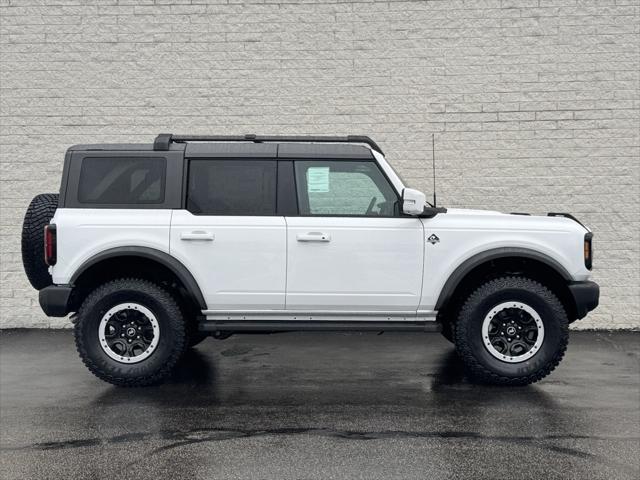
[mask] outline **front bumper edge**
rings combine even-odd
[[[592,281],[582,281],[578,282],[572,282],[568,286],[574,300],[576,308],[576,319],[580,319],[586,316],[588,312],[593,310],[598,306],[600,289],[598,284]]]

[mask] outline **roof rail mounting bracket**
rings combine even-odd
[[[159,134],[156,138],[154,142],[154,150],[166,151],[170,149],[170,145],[172,141],[172,134]]]

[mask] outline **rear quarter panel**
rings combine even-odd
[[[137,246],[153,248],[169,254],[169,238],[172,209],[91,209],[59,208],[51,222],[57,225],[57,263],[51,270],[54,284],[68,284],[73,275],[82,264],[104,250],[122,246]]]

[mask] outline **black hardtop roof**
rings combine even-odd
[[[292,143],[288,144],[266,143],[230,143],[219,142],[215,143],[196,143],[172,145],[170,151],[184,151],[184,158],[286,158],[343,159],[365,159],[370,160],[374,159],[371,150],[361,145],[315,144]],[[69,148],[70,151],[89,152],[117,152],[121,155],[126,152],[147,152],[151,153],[155,151],[152,144],[89,144],[85,145],[75,145]]]
[[[359,136],[335,137],[324,136],[320,137],[294,136],[258,136],[254,135],[236,136],[181,136],[161,133],[153,144],[104,144],[74,145],[68,150],[73,151],[184,151],[185,158],[290,158],[373,159],[372,149],[381,153],[381,149],[369,137]]]
[[[188,143],[185,149],[185,158],[293,158],[360,159],[374,159],[371,150],[361,145],[317,144],[290,143],[286,144],[270,143]]]
[[[199,142],[241,142],[264,143],[275,143],[282,144],[286,143],[343,144],[367,144],[371,149],[383,154],[379,146],[368,136],[351,135],[347,136],[297,136],[275,135],[258,135],[254,134],[236,135],[187,135],[159,134],[154,141],[154,150],[168,150],[172,143]]]

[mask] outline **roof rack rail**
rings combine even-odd
[[[185,135],[159,134],[154,141],[154,150],[169,150],[170,143],[182,143],[192,141],[227,142],[244,142],[248,141],[256,143],[269,142],[304,142],[327,143],[359,143],[368,145],[375,151],[383,154],[381,148],[368,136],[351,135],[346,136],[262,136],[253,134],[239,135],[220,135],[216,136],[200,135]]]

